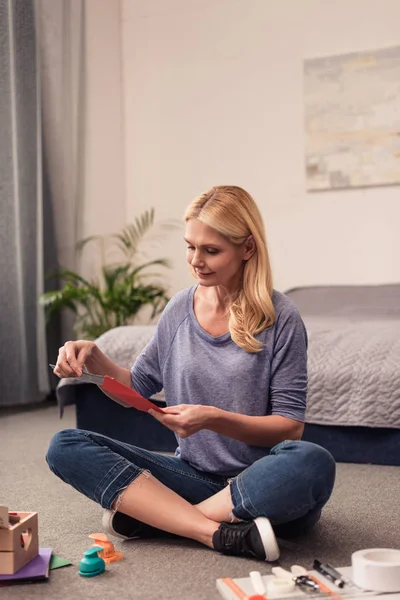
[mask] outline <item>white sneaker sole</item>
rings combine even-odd
[[[254,520],[254,524],[255,523],[260,535],[266,556],[265,560],[268,562],[272,562],[277,560],[280,555],[280,551],[276,539],[275,535],[269,520],[265,517],[259,517]]]
[[[127,540],[136,539],[136,537],[131,537],[125,536],[115,531],[112,525],[113,515],[114,515],[114,511],[106,509],[103,513],[102,520],[102,526],[105,532],[118,538],[123,540]]]

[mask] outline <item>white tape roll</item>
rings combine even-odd
[[[400,550],[395,549],[375,548],[358,551],[352,554],[352,580],[357,586],[367,590],[378,592],[400,592]]]

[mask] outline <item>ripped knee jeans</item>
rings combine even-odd
[[[234,477],[199,471],[178,456],[165,455],[150,451],[91,432],[77,429],[68,429],[57,432],[51,440],[46,459],[51,470],[64,481],[105,508],[118,510],[123,490],[141,475],[152,476],[192,504],[200,503],[230,485],[233,508],[232,513],[236,519],[247,521],[263,516],[268,517],[273,526],[291,525],[291,529],[307,530],[318,521],[322,508],[331,495],[335,477],[335,463],[330,454],[320,446],[307,442],[287,440],[271,448],[268,455],[260,459]]]

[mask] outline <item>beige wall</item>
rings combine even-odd
[[[119,0],[86,0],[85,5],[86,54],[85,85],[85,113],[83,121],[85,129],[83,154],[84,158],[83,175],[83,203],[81,209],[80,237],[110,233],[118,230],[126,224],[125,170],[123,117],[122,54],[121,4]],[[85,275],[93,275],[93,269],[98,266],[99,253],[89,251],[84,254],[82,268]]]
[[[217,183],[233,183],[247,188],[260,203],[269,239],[277,289],[285,289],[297,285],[332,283],[391,282],[400,280],[400,187],[365,188],[358,190],[307,194],[305,190],[302,67],[302,59],[400,44],[400,1],[394,0],[120,0],[122,12],[122,77],[123,83],[126,217],[128,221],[148,206],[154,206],[159,218],[180,217],[186,204],[205,188]],[[172,291],[191,283],[184,261],[184,246],[180,233],[165,243],[162,253],[174,259],[175,267],[171,279]],[[92,184],[93,207],[97,196],[101,205],[113,187],[120,169],[116,155],[112,169]],[[98,50],[106,61],[107,52],[114,53],[118,35],[114,34],[105,40],[97,39]],[[100,132],[93,130],[91,138],[96,139],[96,151],[101,152]],[[111,100],[105,95],[96,99],[105,106]],[[100,83],[100,73],[93,73],[93,81]],[[113,3],[107,0],[109,11]]]

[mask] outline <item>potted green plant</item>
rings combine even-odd
[[[90,236],[78,242],[77,249],[80,254],[90,243],[97,242],[100,248],[101,256],[100,277],[90,281],[77,273],[63,268],[48,277],[57,279],[64,285],[59,289],[48,291],[41,295],[39,301],[45,308],[47,323],[53,315],[67,308],[75,312],[74,332],[78,338],[95,339],[111,328],[132,323],[142,307],[151,306],[151,319],[162,311],[169,299],[161,274],[148,273],[149,267],[158,266],[164,268],[171,266],[166,259],[151,260],[138,264],[138,259],[142,254],[139,247],[144,237],[154,224],[154,208],[142,214],[120,232],[115,234]],[[107,252],[110,248],[120,255],[119,261],[107,262]],[[169,221],[158,224],[162,230],[176,228],[176,223]]]

